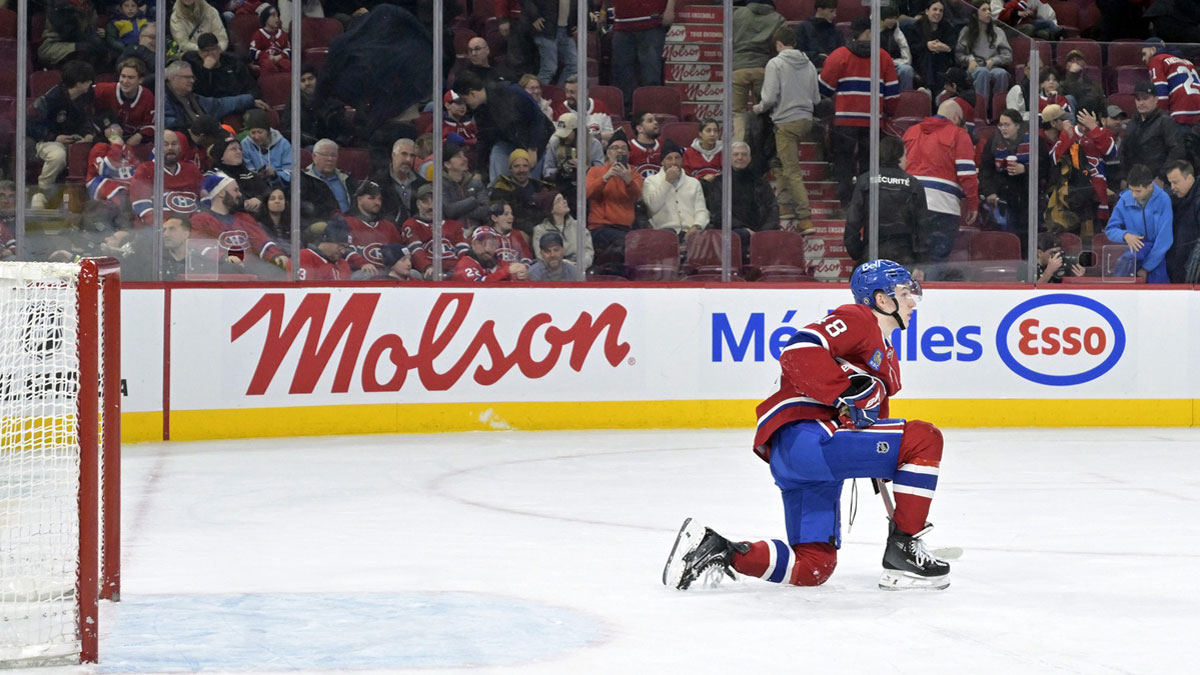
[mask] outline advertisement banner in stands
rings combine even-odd
[[[171,408],[175,410],[356,404],[491,401],[671,401],[762,398],[771,392],[778,376],[777,354],[796,329],[850,299],[845,289],[527,288],[468,289],[344,287],[325,289],[176,289],[172,294]],[[895,341],[904,374],[903,399],[1140,399],[1195,398],[1199,393],[1196,326],[1157,317],[1200,314],[1194,292],[1079,291],[1067,286],[1044,292],[941,288],[928,292],[906,334]]]

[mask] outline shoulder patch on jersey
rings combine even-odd
[[[882,351],[877,349],[873,354],[868,363],[869,366],[874,370],[878,371],[881,366],[883,358]]]

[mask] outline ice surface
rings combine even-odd
[[[1142,430],[948,431],[929,545],[965,547],[947,591],[892,593],[876,589],[886,525],[878,498],[861,482],[857,521],[846,537],[835,576],[822,588],[790,588],[749,579],[716,589],[679,592],[660,586],[661,568],[682,518],[692,516],[734,538],[783,536],[781,505],[766,466],[749,451],[749,431],[492,433],[131,445],[125,453],[123,602],[102,607],[101,667],[59,669],[71,673],[221,672],[772,673],[1195,673],[1191,641],[1200,629],[1200,524],[1196,480],[1200,470],[1200,431]]]

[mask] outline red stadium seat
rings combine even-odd
[[[750,247],[749,268],[751,273],[761,281],[769,275],[807,275],[807,265],[804,253],[804,238],[794,231],[780,230],[765,230],[752,235]]]
[[[614,121],[624,118],[624,103],[623,92],[617,87],[602,85],[588,88],[588,96],[603,106]]]
[[[629,231],[625,239],[625,264],[632,280],[656,280],[673,281],[679,277],[679,250],[678,237],[674,230],[641,229]]]
[[[1073,233],[1063,232],[1058,235],[1060,239],[1064,252],[1074,255],[1082,251],[1082,241],[1080,237]]]
[[[1019,281],[1019,267],[1014,264],[1009,265],[991,265],[973,266],[969,277],[972,281],[988,283],[998,283],[1015,282]]]
[[[1120,40],[1108,44],[1108,51],[1106,65],[1112,68],[1120,66],[1143,66],[1142,50],[1143,40]]]
[[[836,17],[836,22],[851,22],[857,18],[864,16],[868,16],[870,9],[869,5],[864,6],[864,3],[860,0],[838,0],[837,6]]]
[[[635,89],[633,93],[632,110],[644,110],[656,113],[663,113],[673,115],[678,118],[682,119],[682,100],[681,93],[677,88],[666,86],[643,86]]]
[[[1028,63],[1030,54],[1034,41],[1027,38],[1011,38],[1010,43],[1013,53],[1013,64],[1024,66]],[[1051,46],[1049,42],[1041,41],[1037,41],[1037,50],[1040,56],[1040,63],[1044,65],[1052,62]],[[1031,79],[1035,80],[1038,78],[1034,77]]]
[[[307,48],[303,50],[302,59],[303,66],[313,66],[319,70],[323,68],[329,53],[329,47],[317,47],[315,48]]]
[[[468,42],[478,36],[474,31],[468,28],[458,27],[453,27],[453,41],[455,54],[459,57],[467,57],[468,53]]]
[[[343,26],[341,22],[332,18],[326,18],[304,17],[302,23],[302,39],[304,48],[328,47],[334,38],[343,33]]]
[[[1102,63],[1102,54],[1100,44],[1092,40],[1084,39],[1079,39],[1075,40],[1065,40],[1058,43],[1056,47],[1057,57],[1056,63],[1061,66],[1065,65],[1068,54],[1072,51],[1078,50],[1084,54],[1087,64],[1093,66],[1100,66]]]
[[[776,0],[775,5],[776,11],[780,14],[788,21],[802,21],[812,18],[814,11],[815,0]]]
[[[968,258],[973,261],[983,260],[998,261],[1021,260],[1021,254],[1020,239],[1014,234],[1006,232],[990,231],[981,231],[971,238],[968,244]]]
[[[1149,72],[1145,66],[1120,66],[1110,71],[1112,74],[1112,86],[1114,93],[1125,94],[1132,94],[1135,86],[1141,82],[1150,80]]]
[[[668,139],[685,148],[691,145],[692,141],[697,138],[699,130],[699,123],[695,122],[674,122],[662,126],[660,130],[662,139]]]
[[[364,180],[369,176],[370,172],[369,157],[368,150],[364,148],[342,147],[339,150],[337,165],[339,169],[349,174],[357,180]]]
[[[15,11],[6,8],[0,10],[0,38],[17,38],[17,15]]]
[[[262,93],[262,100],[272,106],[289,104],[291,89],[291,78],[290,73],[282,72],[280,73],[263,73],[258,80]]]
[[[254,35],[261,27],[260,19],[256,13],[248,15],[235,15],[229,24],[229,40],[230,48],[235,54],[244,59],[248,58],[250,44]]]
[[[1081,28],[1080,23],[1080,8],[1077,2],[1057,0],[1049,3],[1055,14],[1057,24],[1062,27]]]
[[[47,92],[56,85],[61,82],[61,72],[57,70],[39,70],[31,73],[29,77],[30,97],[31,102]]]
[[[932,105],[929,91],[912,90],[910,91],[901,91],[896,109],[892,116],[894,118],[904,118],[913,117],[922,119],[932,114]]]
[[[92,144],[84,143],[75,143],[68,146],[67,179],[82,182],[86,177],[88,166],[88,158],[92,148]]]
[[[722,231],[717,229],[707,229],[696,233],[687,240],[686,259],[685,269],[691,274],[720,274],[722,265],[721,255],[722,239]],[[731,233],[731,252],[730,256],[732,277],[739,276],[738,269],[742,261],[741,240],[739,236]]]
[[[988,118],[989,124],[997,124],[1001,113],[1007,108],[1007,92],[999,92],[993,95],[991,102],[991,113]]]
[[[542,97],[551,102],[552,106],[556,108],[562,104],[565,99],[565,93],[562,87],[554,85],[542,83]]]

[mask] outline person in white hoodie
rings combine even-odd
[[[687,175],[682,168],[682,149],[675,143],[668,139],[663,141],[662,156],[662,167],[659,172],[644,181],[642,199],[646,205],[652,226],[657,229],[673,229],[683,242],[687,234],[704,229],[711,218],[707,207],[699,179]]]
[[[769,61],[766,67],[760,102],[754,106],[754,113],[769,113],[775,128],[776,150],[781,165],[780,180],[783,189],[790,195],[798,230],[805,233],[813,228],[808,196],[800,169],[798,156],[799,144],[808,139],[812,128],[814,107],[820,99],[816,68],[804,53],[796,49],[796,32],[786,25],[777,30],[774,37],[777,55]]]

